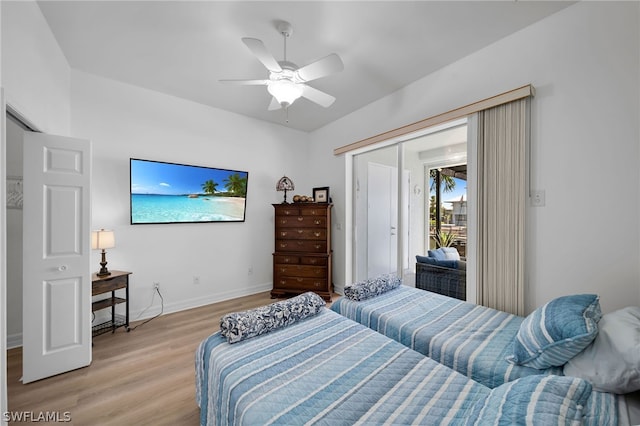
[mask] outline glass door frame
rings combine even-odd
[[[467,122],[467,149],[469,185],[467,190],[468,198],[467,208],[468,212],[467,295],[467,301],[474,303],[476,299],[476,292],[475,285],[476,279],[475,246],[477,242],[477,227],[476,223],[477,215],[477,194],[476,135],[477,122],[476,115],[471,116],[441,124],[386,140],[376,144],[345,153],[345,198],[346,202],[345,211],[345,283],[349,284],[354,282],[356,277],[354,264],[356,246],[354,242],[355,234],[355,220],[356,192],[354,188],[354,157],[360,154],[393,145],[399,146],[397,152],[398,156],[397,163],[398,170],[404,170],[404,142],[462,124]],[[403,218],[403,214],[398,214],[398,239],[397,270],[402,272],[403,280],[407,274],[403,267],[404,259],[409,253],[403,253],[405,235],[408,235],[408,225]],[[398,179],[398,194],[402,194],[407,184],[403,179]],[[398,197],[398,212],[402,211],[402,197]]]

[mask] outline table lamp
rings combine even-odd
[[[102,277],[107,276],[111,274],[106,267],[107,263],[106,257],[106,253],[105,249],[111,248],[115,247],[115,241],[114,232],[110,230],[101,229],[97,231],[92,231],[92,235],[91,242],[92,249],[98,249],[102,250],[101,255],[101,263],[100,261],[101,268],[97,275],[97,276]]]
[[[288,176],[283,176],[277,183],[276,187],[277,191],[284,191],[284,200],[282,204],[288,204],[287,201],[287,192],[288,190],[292,190],[294,189],[294,185],[290,178],[286,177]]]

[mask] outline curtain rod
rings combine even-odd
[[[460,107],[440,114],[423,119],[417,122],[394,129],[350,144],[334,149],[334,155],[339,155],[387,140],[412,133],[433,126],[465,117],[477,112],[516,100],[535,95],[535,88],[530,84],[524,86]]]

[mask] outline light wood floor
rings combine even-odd
[[[94,337],[93,360],[90,366],[36,382],[24,385],[19,380],[22,374],[22,348],[8,350],[8,403],[10,412],[28,411],[37,414],[43,412],[70,412],[73,425],[199,425],[199,410],[195,401],[195,377],[194,360],[196,347],[203,339],[219,329],[219,317],[225,313],[253,308],[273,302],[268,292],[257,294],[159,317],[128,333],[122,327],[113,334],[109,333]]]

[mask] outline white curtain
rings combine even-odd
[[[524,285],[525,215],[527,195],[527,155],[529,132],[529,109],[530,97],[521,99],[478,112],[478,197],[477,302],[482,305],[519,315],[524,315]]]

